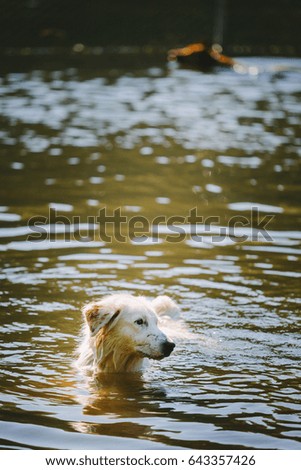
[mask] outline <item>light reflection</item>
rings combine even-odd
[[[300,163],[300,62],[296,62],[297,72],[287,71],[284,79],[275,73],[273,60],[247,59],[248,65],[243,74],[223,72],[196,75],[189,71],[155,69],[135,71],[130,75],[117,71],[114,77],[101,77],[73,69],[45,74],[41,71],[8,75],[2,83],[2,115],[4,127],[0,134],[3,149],[1,185],[6,197],[0,209],[2,326],[2,385],[6,418],[5,434],[17,445],[86,446],[98,449],[102,446],[189,448],[216,448],[228,445],[281,448],[299,446],[295,416],[300,407],[296,378],[300,372],[300,337],[299,333],[300,275],[298,268],[300,249],[298,172]],[[80,334],[81,306],[89,300],[116,291],[151,296],[167,293],[181,304],[183,320],[174,353],[168,360],[151,364],[141,378],[117,378],[99,377],[87,382],[72,368],[73,353]],[[28,217],[48,210],[49,205],[57,210],[86,217],[100,207],[122,207],[130,216],[143,214],[151,219],[159,211],[169,216],[187,214],[187,208],[198,207],[204,217],[219,215],[220,223],[212,225],[200,224],[182,226],[188,236],[194,231],[203,237],[172,244],[166,242],[164,235],[170,234],[170,226],[157,226],[156,231],[160,237],[157,241],[136,239],[131,243],[45,241],[35,244],[26,242]],[[226,225],[230,217],[249,211],[253,205],[265,214],[274,214],[269,244],[260,237],[253,243],[254,226],[234,228]],[[83,223],[69,227],[71,231],[94,228]],[[226,237],[218,244],[211,240],[222,230]],[[26,425],[16,438],[16,428],[26,421]],[[56,228],[50,225],[45,228],[50,235]],[[243,234],[249,238],[243,243],[239,239]]]

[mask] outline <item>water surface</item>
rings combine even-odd
[[[301,60],[255,58],[246,60],[244,74],[224,69],[203,73],[169,67],[126,67],[85,69],[65,68],[59,63],[56,70],[9,73],[1,76],[0,186],[1,316],[1,444],[3,448],[101,449],[245,449],[301,449],[300,394],[300,289],[301,219],[300,200],[301,114]],[[179,302],[190,338],[178,339],[174,353],[163,362],[152,362],[143,376],[85,378],[71,365],[81,323],[80,307],[87,301],[115,291],[152,297],[165,293]],[[117,210],[128,219],[143,216],[135,225],[123,224],[118,235],[118,225],[107,224],[106,231],[96,218],[104,207],[109,217]],[[181,239],[176,241],[175,216],[181,217]],[[268,216],[265,233],[259,221]],[[193,209],[200,219],[187,220]],[[159,214],[165,221],[154,220]]]

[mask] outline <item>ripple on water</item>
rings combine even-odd
[[[245,59],[252,68],[256,64],[256,74],[221,71],[203,74],[177,68],[119,71],[110,76],[104,71],[61,70],[8,75],[1,81],[3,129],[0,133],[3,154],[0,186],[4,196],[0,209],[1,293],[1,374],[3,429],[0,436],[8,447],[115,449],[230,449],[301,449],[299,376],[300,372],[300,230],[299,224],[300,128],[300,61],[293,62],[298,71],[286,70],[280,79],[273,69],[278,60]],[[82,317],[79,309],[86,302],[117,290],[150,298],[167,293],[181,305],[182,315],[180,322],[161,325],[176,342],[174,353],[163,361],[153,361],[141,377],[86,377],[73,368],[74,353],[79,339]],[[129,217],[181,216],[196,206],[204,220],[199,224],[153,223],[153,237],[136,235],[124,243],[93,237],[100,224],[86,219],[105,206],[109,215],[119,206]],[[29,225],[27,221],[35,215],[48,216],[49,208],[65,217],[80,216],[79,223]],[[256,224],[241,224],[254,208],[263,216],[273,215],[267,240]],[[45,239],[33,243],[27,237],[44,229]],[[165,240],[180,233],[186,235],[180,244]],[[80,233],[90,233],[89,242],[75,239]],[[219,216],[218,223],[206,223],[206,217]],[[70,242],[64,241],[64,234],[70,234]]]

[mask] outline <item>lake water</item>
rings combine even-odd
[[[245,66],[241,71],[217,70],[206,73],[184,70],[162,63],[149,66],[134,65],[124,52],[120,64],[115,56],[114,67],[96,66],[82,69],[57,65],[50,69],[2,74],[0,82],[1,158],[0,190],[1,320],[1,416],[0,435],[2,448],[76,449],[301,449],[300,336],[301,273],[300,268],[301,240],[301,60],[261,58],[241,59]],[[86,302],[117,291],[154,297],[166,293],[179,303],[189,336],[178,339],[174,353],[162,362],[153,361],[143,375],[85,377],[72,365],[81,323],[80,307]],[[117,215],[128,218],[118,225]]]

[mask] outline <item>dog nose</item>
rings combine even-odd
[[[168,357],[171,353],[173,350],[176,344],[170,341],[166,341],[165,343],[164,341],[162,348],[164,356],[164,357]]]

